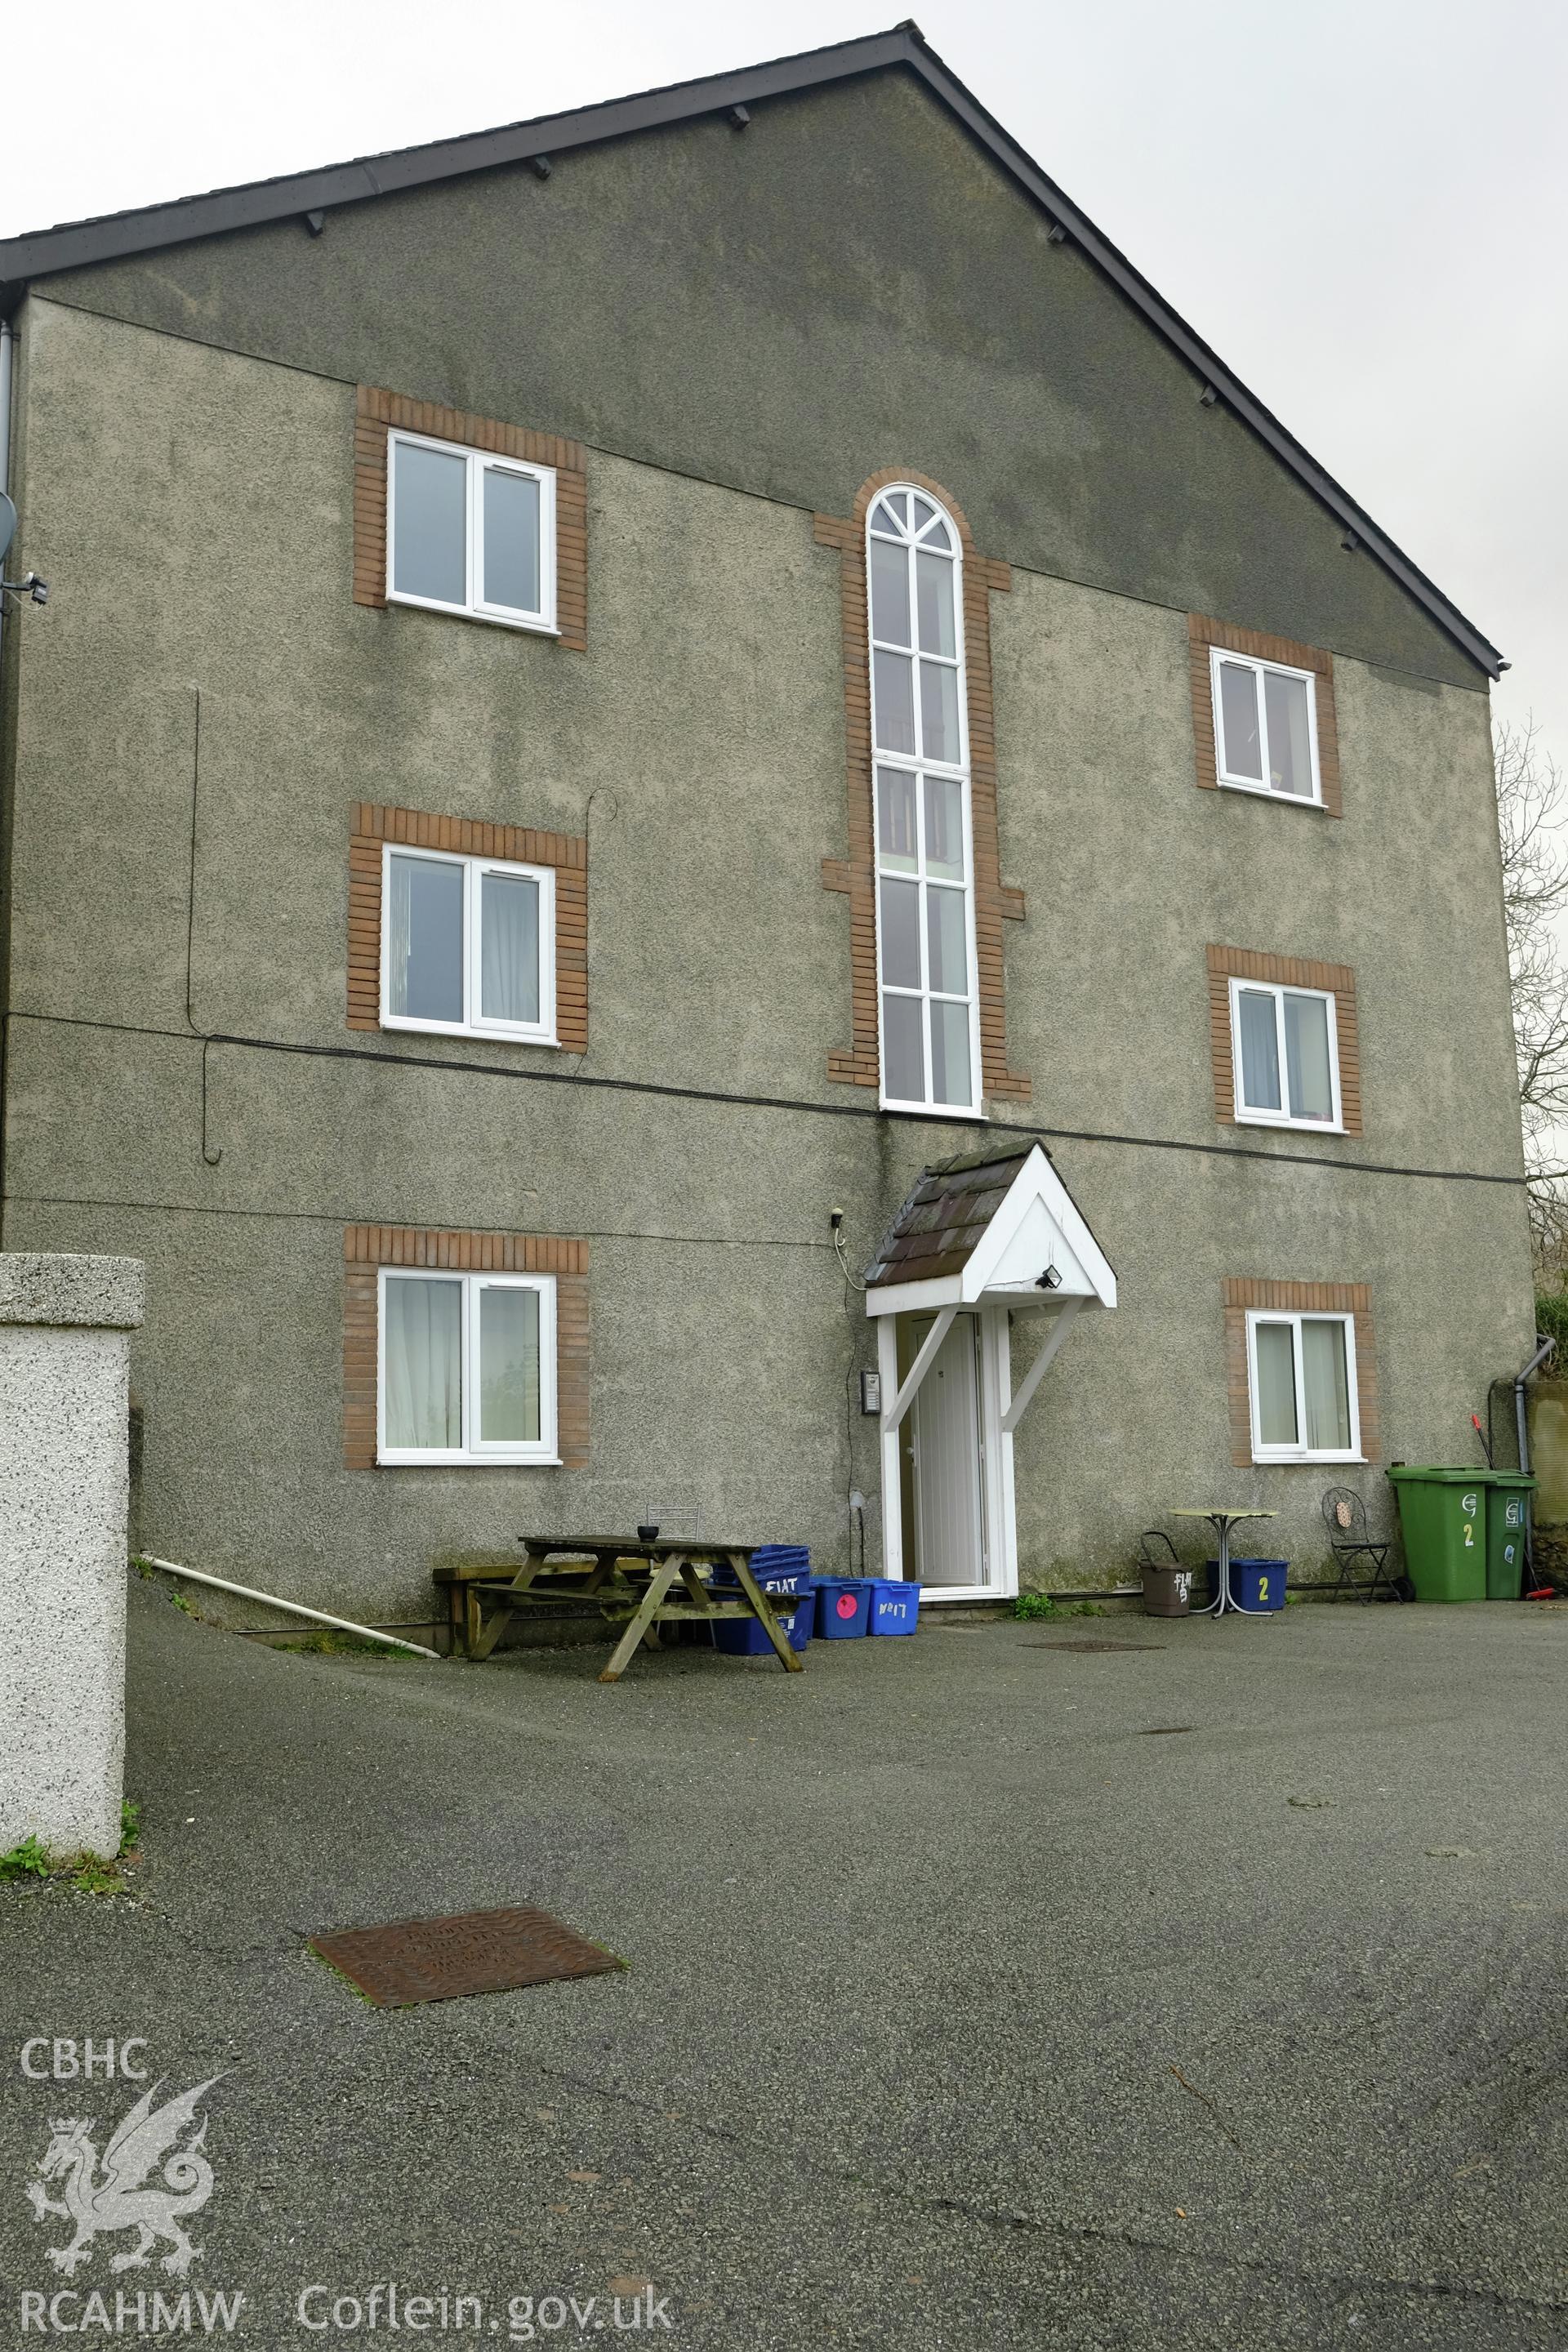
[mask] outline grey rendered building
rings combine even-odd
[[[1452,1457],[1489,1381],[1527,1355],[1533,1321],[1489,756],[1490,646],[1309,457],[907,29],[581,113],[0,245],[16,548],[52,592],[4,624],[4,1247],[135,1253],[149,1265],[150,1317],[138,1350],[140,1541],[164,1556],[385,1622],[428,1620],[436,1564],[507,1551],[518,1532],[662,1522],[745,1539],[807,1539],[822,1567],[868,1555],[952,1595],[1118,1581],[1137,1532],[1181,1502],[1253,1501],[1280,1513],[1274,1549],[1315,1561],[1323,1488],[1350,1482],[1382,1513],[1385,1460]]]

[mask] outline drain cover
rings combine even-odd
[[[527,1907],[491,1910],[330,1933],[310,1938],[310,1947],[379,2006],[396,2006],[501,1990],[621,1969],[626,1963],[580,1936],[543,1909]]]
[[[1144,1642],[1135,1643],[1087,1639],[1038,1641],[1024,1644],[1046,1650],[1079,1653],[1128,1653],[1151,1652],[1163,1648],[1164,1644]]]

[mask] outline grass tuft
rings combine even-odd
[[[288,1654],[353,1655],[396,1661],[407,1660],[412,1654],[329,1628],[320,1628],[283,1642],[274,1643],[268,1645]]]
[[[30,1835],[0,1857],[0,1881],[15,1881],[28,1876],[46,1879],[50,1875],[52,1867],[48,1854],[36,1835]]]

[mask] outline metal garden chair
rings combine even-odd
[[[1340,1570],[1334,1591],[1361,1591],[1369,1603],[1385,1581],[1390,1599],[1394,1597],[1394,1580],[1386,1567],[1394,1538],[1373,1538],[1369,1534],[1365,1504],[1359,1493],[1346,1486],[1331,1487],[1322,1496],[1321,1512],[1331,1535],[1331,1550]],[[1363,1584],[1354,1572],[1363,1565],[1371,1570],[1371,1582]]]

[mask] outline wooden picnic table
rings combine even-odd
[[[751,1547],[685,1538],[520,1537],[524,1558],[514,1575],[500,1566],[437,1569],[435,1580],[447,1587],[453,1648],[461,1647],[472,1663],[489,1657],[514,1613],[592,1618],[624,1628],[599,1681],[616,1682],[645,1639],[657,1648],[660,1624],[752,1617],[761,1624],[784,1669],[797,1674],[803,1669],[750,1565]],[[722,1564],[734,1573],[735,1588],[715,1588],[700,1572]]]

